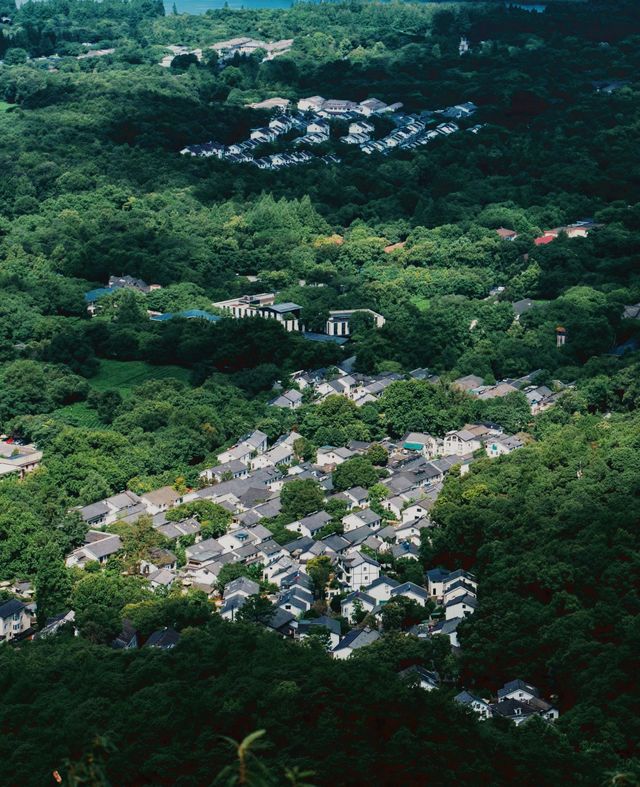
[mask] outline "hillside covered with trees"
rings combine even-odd
[[[0,478],[0,604],[17,581],[34,584],[38,624],[72,607],[80,635],[0,645],[0,783],[41,786],[58,770],[71,783],[126,784],[239,784],[230,743],[264,729],[251,759],[251,784],[636,785],[640,782],[637,667],[640,601],[638,505],[640,420],[640,220],[640,10],[635,0],[550,2],[543,14],[497,3],[297,3],[287,10],[211,10],[199,16],[166,12],[160,0],[42,0],[21,4],[0,0],[0,433],[15,444],[34,443],[44,456],[36,472]],[[498,459],[476,458],[466,475],[452,469],[430,514],[436,527],[415,561],[392,560],[386,568],[400,581],[423,581],[433,566],[472,570],[481,584],[478,611],[460,625],[460,652],[435,640],[400,635],[390,613],[381,639],[345,661],[334,661],[317,642],[292,643],[265,629],[258,601],[240,623],[225,623],[202,591],[153,593],[132,569],[150,548],[174,548],[181,563],[193,536],[172,545],[146,519],[115,525],[124,552],[101,569],[66,569],[63,558],[83,543],[87,528],[77,509],[127,489],[139,495],[166,485],[179,492],[198,488],[221,452],[257,428],[272,442],[295,430],[297,464],[313,458],[319,447],[402,439],[408,431],[443,436],[472,422],[486,422],[523,437],[524,448]],[[229,146],[273,116],[248,104],[279,96],[294,103],[312,95],[399,102],[410,116],[473,101],[479,133],[463,130],[422,147],[368,155],[333,138],[319,149],[338,160],[270,171],[229,161],[180,155],[185,146],[216,140]],[[313,332],[322,331],[330,311],[371,309],[385,319],[377,329],[363,313],[354,316],[348,344],[310,340],[272,320],[232,318],[213,303],[265,291],[301,307],[301,321]],[[463,688],[485,697],[519,676],[558,701],[558,723],[481,721],[450,700]],[[325,369],[329,381],[346,361],[355,373],[396,375],[397,380],[364,407],[337,395],[319,402],[303,389],[297,410],[269,406],[277,390],[296,389],[295,372]],[[483,401],[452,384],[463,375],[478,375],[488,384],[535,373],[535,383],[565,393],[552,408],[534,416],[523,393]],[[333,492],[364,486],[381,512],[387,456],[377,446],[333,471]],[[286,525],[319,509],[324,494],[315,480],[282,492],[283,510],[265,521],[278,546],[292,539]],[[174,650],[117,652],[108,646],[127,619],[147,638],[157,627],[172,626],[182,635]],[[236,36],[294,40],[288,52],[268,60],[262,50],[222,62],[210,45]],[[178,511],[197,518],[207,538],[226,532],[232,514],[211,503]],[[444,680],[438,692],[420,692],[396,674],[411,665],[437,670]],[[86,296],[124,274],[158,286],[147,292],[122,288],[103,296],[93,317]],[[333,501],[324,534],[340,533],[345,504]],[[582,237],[543,233],[582,221],[594,228]],[[214,319],[149,319],[196,310]],[[162,67],[171,45],[205,53],[178,55]],[[409,378],[418,367],[437,377],[437,383]],[[380,134],[392,129],[390,115],[375,119]],[[226,581],[251,574],[228,567]]]

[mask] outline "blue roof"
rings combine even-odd
[[[115,288],[105,287],[101,287],[88,291],[84,296],[85,301],[90,303],[111,294],[115,292]]]
[[[332,336],[326,334],[310,332],[304,332],[303,337],[311,341],[322,342],[332,342],[339,345],[345,344],[348,340],[348,337],[344,337]]]
[[[214,315],[206,311],[198,309],[191,309],[179,313],[178,316],[186,318],[186,319],[199,318],[214,322],[220,321],[222,318],[216,315]]]
[[[437,568],[427,570],[426,574],[429,579],[434,582],[440,582],[447,578],[451,572],[445,569]]]
[[[150,319],[154,321],[165,321],[173,319],[177,317],[187,319],[204,319],[211,322],[217,322],[223,318],[212,314],[203,310],[193,309],[174,313],[166,313],[152,316]]]

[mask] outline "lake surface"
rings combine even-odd
[[[514,7],[518,8],[532,12],[542,13],[546,10],[547,6],[546,4],[530,4],[526,3],[510,2],[508,1],[504,4],[509,7]]]
[[[179,13],[201,14],[211,9],[221,9],[227,7],[231,9],[283,9],[290,8],[293,4],[292,0],[176,0],[177,9]],[[165,5],[166,13],[171,14],[173,5],[172,0],[165,0]]]

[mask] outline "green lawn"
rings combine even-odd
[[[0,100],[0,112],[5,112],[15,106],[15,105],[10,104]]]
[[[90,407],[84,402],[78,402],[55,410],[52,414],[55,418],[68,425],[81,428],[94,429],[104,429],[109,427],[102,423],[98,417],[96,410]]]
[[[133,388],[149,380],[161,380],[169,378],[175,378],[185,382],[189,382],[190,371],[177,366],[154,366],[138,361],[129,361],[101,360],[98,374],[88,381],[92,388],[99,391],[112,390],[118,390],[124,397]]]
[[[416,306],[420,311],[426,311],[429,307],[429,299],[423,296],[415,295],[410,298],[412,304]]]

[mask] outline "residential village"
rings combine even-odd
[[[494,459],[521,448],[531,437],[508,434],[491,423],[472,423],[439,438],[420,432],[408,432],[400,441],[387,438],[375,444],[354,440],[343,446],[321,445],[309,460],[301,457],[301,435],[291,430],[270,444],[266,434],[256,429],[217,455],[217,463],[201,471],[199,488],[168,486],[138,494],[128,489],[75,510],[87,529],[84,543],[66,556],[67,568],[99,570],[123,554],[124,544],[116,526],[135,523],[145,516],[164,546],[152,547],[133,569],[154,593],[202,591],[224,620],[242,619],[245,605],[265,603],[268,611],[258,622],[280,635],[298,642],[316,635],[334,659],[345,659],[382,638],[389,627],[390,609],[400,611],[402,633],[419,638],[447,637],[454,655],[459,652],[458,627],[481,604],[482,590],[475,575],[457,566],[433,566],[424,573],[420,559],[420,545],[429,541],[437,525],[430,513],[442,489],[446,475],[454,470],[464,475],[481,455]],[[393,373],[370,376],[358,374],[346,363],[347,369],[302,371],[291,376],[293,388],[279,393],[270,403],[275,408],[298,409],[303,397],[320,402],[341,395],[360,405],[374,401],[401,375]],[[553,705],[541,699],[536,688],[517,680],[500,689],[493,701],[463,691],[454,698],[484,718],[499,715],[519,724],[535,715],[551,721],[559,714]],[[49,637],[75,620],[72,609],[48,621],[41,630],[34,630],[35,608],[30,583],[2,583],[17,596],[0,605],[0,640]],[[450,384],[477,397],[497,397],[523,390],[534,414],[553,405],[559,395],[533,382],[535,374],[486,386],[480,377],[466,376]],[[271,523],[283,513],[282,496],[290,482],[307,480],[320,490],[322,503],[304,516],[290,517],[278,532]],[[359,457],[370,457],[379,478],[376,484],[337,490],[333,482],[339,467]],[[118,650],[136,647],[174,648],[181,634],[171,628],[156,630],[145,642],[128,622],[111,645]],[[228,525],[215,537],[202,533],[202,523],[189,505],[201,501],[217,504],[228,517]],[[427,692],[445,685],[437,673],[416,666],[403,671],[403,678]],[[425,369],[415,369],[409,378],[439,385],[439,378]],[[6,453],[20,461],[33,447],[15,447],[5,441]],[[19,472],[36,469],[42,455],[37,451]],[[239,569],[228,582],[229,565]]]
[[[354,146],[367,155],[374,153],[387,154],[396,148],[410,150],[428,144],[434,140],[460,131],[459,122],[471,118],[477,110],[476,104],[468,102],[438,110],[409,114],[401,112],[402,104],[398,102],[389,105],[376,98],[369,98],[360,102],[312,96],[299,100],[294,110],[287,99],[272,99],[249,106],[254,109],[273,110],[273,116],[266,125],[252,129],[249,138],[227,146],[215,141],[188,145],[179,152],[184,155],[200,157],[214,157],[234,163],[250,163],[261,169],[275,170],[317,160],[330,164],[340,164],[340,159],[334,152],[318,157],[305,150],[290,152],[285,150],[266,156],[256,156],[260,149],[267,144],[282,143],[296,148],[315,147],[337,141],[344,145]],[[384,117],[392,122],[394,128],[380,137],[375,121]],[[348,133],[338,136],[331,127],[338,122],[348,127]],[[477,134],[483,126],[477,124],[467,127],[467,131]]]

